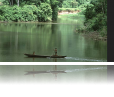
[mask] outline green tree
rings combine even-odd
[[[57,20],[57,16],[58,16],[58,8],[60,6],[61,8],[63,0],[5,0],[3,3],[6,5],[13,6],[17,5],[19,7],[19,6],[23,8],[21,10],[15,10],[18,9],[15,7],[16,9],[14,9],[14,11],[19,11],[20,12],[20,14],[23,14],[23,16],[22,16],[23,17],[22,20],[24,20],[25,19],[25,20],[32,20],[32,19],[30,19],[31,16],[25,11],[25,6],[27,6],[27,5],[36,5],[38,7],[38,13],[40,13],[40,14],[37,14],[38,18],[40,21],[47,21],[47,16],[48,18],[51,18],[51,14],[50,14],[50,11],[52,13],[52,20]],[[18,14],[15,15],[15,14],[14,15],[15,17],[12,16],[13,21],[18,21],[19,20],[19,18],[17,18],[18,17]],[[47,10],[49,10],[49,14],[47,13]],[[51,9],[49,7],[51,5]],[[26,19],[25,19],[25,15],[26,15]],[[29,19],[27,19],[27,17],[29,17]],[[28,8],[27,10],[30,9]],[[23,13],[25,13],[25,15]],[[6,15],[6,17],[8,16]],[[46,15],[45,17],[44,15]],[[29,12],[32,13],[32,12]],[[46,8],[47,7],[47,9]],[[33,13],[34,14],[34,12]],[[43,12],[41,13],[41,12]],[[42,14],[40,15],[40,14]],[[14,18],[16,18],[14,19]],[[30,7],[30,6],[29,6]],[[47,7],[48,6],[48,7]],[[49,8],[49,9],[48,8]],[[45,9],[45,10],[44,9]],[[51,10],[52,9],[52,10]],[[3,10],[2,10],[3,11]],[[6,12],[7,13],[7,12]],[[36,15],[36,14],[35,14]],[[20,16],[20,15],[19,15]],[[24,16],[24,17],[23,16]],[[36,17],[36,16],[35,16]],[[50,20],[50,19],[49,19]]]
[[[58,1],[58,5],[61,9],[62,7],[62,5],[64,0],[56,0]]]
[[[19,7],[19,0],[6,0],[2,3],[8,5],[16,5],[16,3]]]
[[[52,20],[55,20],[53,21],[57,20],[58,14],[58,1],[56,0],[50,0],[50,2],[52,10]]]
[[[85,14],[86,22],[85,20],[85,25],[86,25],[88,30],[91,30],[98,31],[102,32],[102,36],[103,35],[106,35],[107,33],[107,31],[106,28],[107,29],[107,1],[105,0],[95,0],[91,1],[89,5],[86,7]],[[103,32],[101,31],[103,30],[104,28],[106,31]]]
[[[52,17],[52,10],[50,5],[46,3],[41,3],[41,4],[38,8],[38,15],[37,13],[38,17],[39,22],[40,21],[44,21],[44,22],[51,19]]]

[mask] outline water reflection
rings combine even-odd
[[[35,62],[35,59],[39,59],[37,57],[31,57],[33,58],[29,57],[25,57],[23,58],[32,59],[32,62]],[[51,62],[57,62],[57,58],[47,58],[45,59],[49,59],[53,61]],[[64,58],[59,58],[61,60]],[[44,59],[45,58],[40,58],[40,59]]]
[[[57,58],[53,58],[53,62],[57,62]]]
[[[75,33],[74,30],[79,27],[77,25],[76,21],[73,25],[67,24],[65,24],[67,22],[67,23],[70,22],[65,20],[65,22],[65,23],[62,20],[61,20],[57,22],[62,24],[40,23],[7,23],[6,25],[3,23],[0,24],[0,61],[3,62],[47,62],[86,62],[84,61],[88,62],[93,61],[91,62],[96,62],[96,60],[99,62],[106,62],[107,60],[107,43],[102,41],[96,41],[84,38],[83,36],[78,33]],[[66,55],[69,57],[62,59],[51,59],[47,58],[41,59],[37,58],[33,59],[24,58],[24,53],[30,53],[34,51],[39,55],[52,55],[53,48],[54,48],[57,47],[58,49],[58,55]]]
[[[55,76],[55,80],[57,80],[57,74],[62,73],[67,73],[65,71],[61,70],[57,70],[57,66],[55,64],[54,69],[55,70],[42,71],[34,71],[34,68],[33,71],[24,71],[28,73],[24,74],[25,75],[33,75],[34,76],[36,74],[43,74],[47,73],[50,74],[48,73],[56,75]]]
[[[55,82],[76,82],[74,83],[81,82],[106,82],[107,80],[107,66],[93,65],[87,65],[89,66],[83,65],[9,65],[11,66],[5,65],[0,65],[0,82],[30,82],[34,83],[34,82],[38,83],[43,82],[50,82],[48,83]]]

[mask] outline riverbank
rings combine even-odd
[[[107,36],[106,35],[104,36],[101,35],[100,32],[96,31],[91,32],[90,30],[90,32],[86,32],[86,30],[82,29],[84,30],[75,30],[76,33],[82,33],[82,37],[83,36],[87,38],[90,38],[94,40],[98,40],[107,41]],[[75,12],[70,14],[67,12],[60,12],[58,17],[61,18],[75,19],[76,19],[78,24],[80,24],[80,27],[78,28],[83,28],[84,24],[83,26],[84,19],[84,15],[77,15],[79,14],[76,14],[80,12]],[[101,32],[106,31],[106,29],[105,29]]]
[[[64,11],[58,12],[58,15],[62,15],[69,14],[76,14],[81,11],[79,11],[78,9],[78,11],[74,11],[68,12],[70,11]]]
[[[101,36],[98,32],[94,31],[95,32],[84,33],[81,35],[87,38],[92,38],[94,40],[98,40],[107,41],[107,36]]]

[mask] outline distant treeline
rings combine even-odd
[[[50,20],[57,20],[58,14],[58,8],[60,9],[59,11],[62,11],[68,9],[69,12],[69,9],[67,8],[75,8],[75,12],[77,9],[81,15],[85,15],[85,23],[84,21],[85,28],[82,28],[83,31],[83,29],[90,32],[91,31],[100,31],[100,34],[105,35],[106,37],[107,33],[107,0],[0,0],[3,4],[0,5],[0,21],[16,21],[14,22],[23,21],[42,21],[44,22]],[[74,9],[70,9],[71,11]],[[67,9],[64,9],[65,8]]]
[[[16,21],[14,22],[21,21],[41,21],[45,22],[43,21],[53,20],[57,20],[58,10],[59,0],[58,1],[56,0],[28,0],[30,1],[26,0],[2,0],[2,4],[0,6],[0,21]]]
[[[12,7],[7,5],[1,6],[0,7],[0,21],[13,21],[17,22],[22,21],[20,22],[27,21],[25,22],[30,21],[44,21],[51,20],[52,16],[52,10],[49,4],[45,3],[40,3],[42,4],[38,7],[37,7],[34,5],[26,5],[22,7],[18,7],[17,5],[13,6]]]
[[[0,21],[17,21],[15,22],[20,21],[44,21],[53,20],[57,20],[58,12],[58,8],[75,8],[80,5],[86,3],[84,2],[88,2],[92,0],[0,0],[0,2],[3,2],[1,3],[0,4]]]

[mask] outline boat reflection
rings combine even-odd
[[[36,57],[23,57],[26,58],[31,58],[29,59],[33,58],[32,59],[34,63],[36,58],[37,59],[37,57],[35,58]],[[52,58],[53,62],[57,62],[57,58]],[[50,58],[49,57],[49,59],[50,59]]]
[[[57,58],[53,58],[53,62],[57,62]]]
[[[55,64],[54,69],[55,70],[42,71],[34,71],[34,68],[33,71],[24,71],[28,73],[24,74],[25,75],[33,75],[34,76],[36,74],[44,74],[42,73],[46,74],[44,73],[53,74],[55,75],[55,80],[57,80],[57,74],[60,73],[67,73],[65,71],[61,70],[57,70],[57,66]]]

